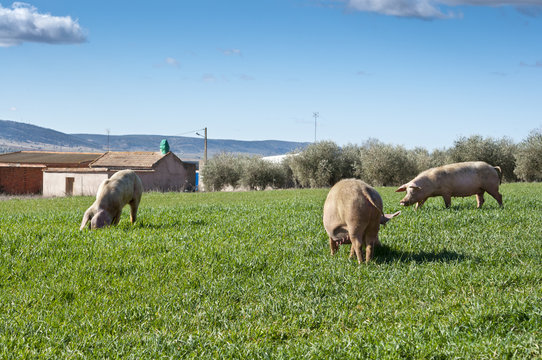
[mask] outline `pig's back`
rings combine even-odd
[[[363,222],[372,217],[373,212],[379,216],[382,209],[382,201],[380,195],[371,187],[360,180],[354,179],[346,179],[336,183],[329,192],[324,205],[324,224],[326,228],[333,228],[346,225],[348,223]]]
[[[499,182],[499,177],[496,169],[485,162],[479,161],[474,162],[467,162],[450,164],[428,170],[426,174],[419,174],[425,176],[433,183],[436,193],[441,194],[448,194],[452,196],[470,196],[482,190]]]

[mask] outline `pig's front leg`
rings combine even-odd
[[[339,246],[330,236],[329,238],[329,243],[330,247],[331,255],[334,255],[337,251]]]
[[[451,196],[449,195],[442,195],[445,205],[446,208],[450,208],[451,204]]]

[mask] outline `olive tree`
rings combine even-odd
[[[204,167],[200,171],[203,183],[206,189],[210,191],[219,191],[229,185],[235,188],[239,185],[242,172],[244,158],[240,156],[229,153],[220,153],[208,160]]]
[[[462,136],[454,142],[454,146],[450,150],[450,157],[453,162],[476,161],[484,161],[493,166],[499,166],[502,171],[504,181],[513,181],[517,179],[514,170],[516,163],[516,159],[514,155],[516,151],[516,146],[509,138],[495,139],[490,137],[484,138],[478,135],[474,135],[468,138]]]
[[[516,163],[515,173],[518,177],[520,179],[524,181],[542,181],[542,130],[533,130],[527,138],[519,144],[515,155]]]
[[[418,168],[412,157],[404,147],[385,144],[375,139],[370,139],[362,145],[361,152],[361,168],[359,168],[356,175],[372,185],[379,186],[384,186],[399,185],[409,180],[418,173]]]
[[[298,183],[303,187],[322,187],[331,186],[342,178],[345,165],[342,156],[342,150],[338,145],[330,141],[321,141],[308,146],[296,156],[291,157],[289,164],[292,170],[293,175]]]
[[[275,163],[265,160],[260,157],[254,156],[255,157],[245,158],[242,166],[241,185],[242,185],[252,190],[263,190],[268,187],[277,188],[285,187],[287,180],[287,176],[288,176],[286,168],[280,163]]]

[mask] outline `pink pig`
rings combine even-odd
[[[401,192],[406,191],[406,195],[399,203],[404,206],[415,204],[417,210],[429,197],[442,196],[444,200],[446,208],[450,207],[451,203],[451,197],[464,197],[476,195],[477,201],[477,207],[480,208],[484,202],[484,193],[487,192],[496,199],[499,205],[502,206],[502,196],[498,191],[502,176],[502,172],[499,166],[493,166],[481,161],[474,162],[466,162],[450,164],[426,170],[422,172],[411,181],[399,187],[395,192]]]
[[[384,214],[382,199],[378,192],[372,187],[360,180],[354,179],[344,179],[335,184],[329,192],[324,205],[323,214],[323,221],[324,227],[329,237],[331,255],[335,254],[340,244],[351,244],[350,259],[356,254],[359,264],[363,261],[362,247],[365,247],[365,262],[369,262],[373,255],[373,247],[380,245],[378,234],[381,224],[385,224],[392,218],[400,214],[400,210],[393,214]]]

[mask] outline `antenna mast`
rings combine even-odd
[[[319,112],[315,112],[313,113],[314,121],[314,142],[316,142],[316,137],[317,123],[317,119],[319,116]]]

